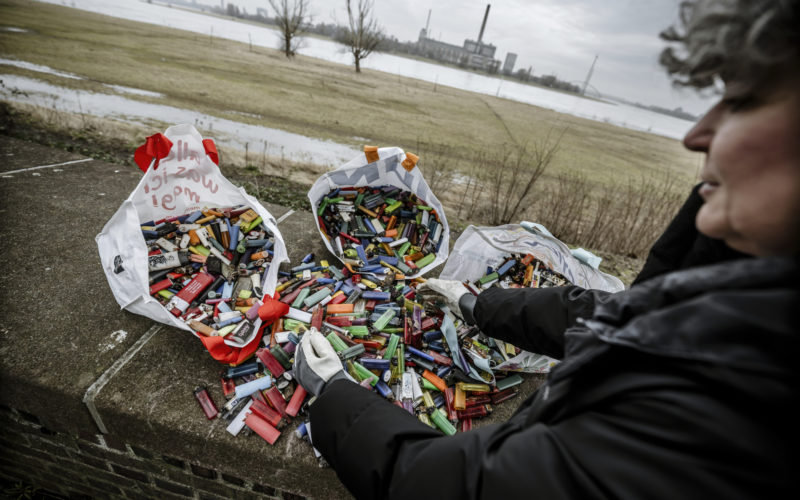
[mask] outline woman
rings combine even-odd
[[[314,333],[304,335],[294,368],[300,382],[321,393],[310,409],[314,444],[357,498],[780,498],[796,495],[798,409],[796,403],[800,293],[798,289],[800,242],[800,0],[699,0],[682,3],[681,27],[661,35],[682,48],[668,48],[660,58],[677,83],[703,89],[724,84],[724,96],[685,137],[685,147],[707,155],[698,192],[703,202],[685,207],[679,220],[695,210],[697,231],[729,248],[721,253],[696,249],[696,242],[675,223],[652,251],[648,273],[626,292],[610,295],[568,287],[556,290],[486,290],[473,301],[457,283],[429,280],[428,286],[488,334],[534,351],[564,358],[544,384],[508,421],[446,438],[379,397],[343,379],[331,348]]]

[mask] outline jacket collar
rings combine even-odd
[[[584,326],[568,330],[566,342],[567,355],[586,347],[587,337],[593,337],[607,344],[624,346],[661,356],[710,362],[738,369],[785,375],[794,374],[800,351],[800,268],[797,258],[780,258],[776,257],[738,260],[676,272],[654,278],[617,295],[597,307],[592,319],[585,321]]]

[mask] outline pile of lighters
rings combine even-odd
[[[145,222],[141,228],[148,248],[150,294],[162,303],[168,311],[185,322],[188,326],[202,335],[224,337],[227,344],[237,347],[245,346],[255,334],[258,324],[257,313],[262,293],[261,284],[272,258],[273,236],[256,212],[246,206],[235,208],[211,208],[160,221]]]
[[[470,371],[488,380],[475,379],[458,367],[458,362],[473,356],[489,359],[506,359],[519,351],[511,345],[500,346],[474,328],[452,323],[459,340],[455,359],[451,348],[443,337],[444,312],[432,303],[425,303],[415,290],[424,279],[410,280],[390,268],[374,264],[378,258],[367,253],[367,260],[338,268],[323,261],[318,264],[309,255],[281,279],[276,290],[290,307],[289,314],[272,325],[271,331],[263,337],[264,346],[257,351],[255,361],[229,369],[222,377],[223,391],[229,398],[221,417],[229,421],[228,431],[235,435],[247,426],[272,444],[277,439],[284,419],[301,414],[306,404],[306,391],[292,380],[291,373],[293,354],[304,332],[314,327],[324,334],[342,361],[343,367],[356,382],[408,411],[423,422],[448,434],[472,428],[472,419],[490,415],[493,405],[515,396],[521,379],[517,373],[498,380],[470,364]],[[215,418],[217,412],[206,391],[200,387],[196,394],[208,417]],[[305,435],[309,424],[301,423],[298,428],[298,435]]]
[[[489,267],[484,276],[472,282],[463,283],[476,294],[482,290],[494,286],[505,288],[520,288],[524,287],[541,288],[556,286],[564,286],[570,284],[563,276],[551,269],[545,264],[531,254],[507,254],[498,265]]]
[[[276,291],[281,301],[290,306],[288,313],[265,330],[262,347],[255,352],[255,359],[228,369],[221,376],[222,389],[227,399],[220,417],[228,421],[227,431],[235,435],[249,428],[271,444],[277,440],[285,420],[302,415],[309,402],[306,391],[292,377],[293,354],[304,332],[314,327],[324,334],[341,358],[343,367],[354,380],[448,435],[471,428],[473,419],[491,414],[493,405],[515,396],[521,376],[490,373],[474,360],[486,360],[492,366],[520,352],[516,347],[492,339],[448,316],[435,304],[425,302],[415,289],[423,280],[406,278],[433,261],[442,239],[442,226],[436,213],[411,193],[385,188],[336,189],[320,200],[318,214],[326,235],[335,239],[344,264],[341,268],[307,255],[301,264],[282,272]],[[258,329],[262,278],[271,260],[273,237],[256,213],[247,207],[208,209],[168,220],[144,223],[141,229],[150,248],[151,292],[167,309],[201,335],[221,336],[232,346],[246,345]],[[523,279],[533,260],[515,257],[498,268],[496,280],[484,279],[481,287],[522,274]],[[194,394],[209,420],[221,414],[204,387],[198,387]],[[298,435],[307,435],[308,423],[298,425]],[[449,328],[458,342],[451,344],[444,333]],[[533,270],[537,283],[545,270]]]
[[[317,212],[320,228],[333,245],[337,256],[347,264],[357,265],[367,260],[366,253],[372,253],[382,265],[388,264],[399,274],[411,275],[433,262],[443,239],[443,226],[435,210],[415,195],[392,186],[337,188],[318,200]]]

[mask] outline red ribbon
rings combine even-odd
[[[173,144],[166,136],[161,133],[157,133],[147,138],[145,143],[135,150],[134,159],[136,163],[143,172],[147,171],[151,163],[154,159],[153,168],[157,169],[159,162],[169,154]],[[213,139],[204,139],[202,142],[206,153],[215,164],[219,165],[219,154]]]
[[[215,144],[212,139],[204,139],[202,142],[206,153],[215,164],[219,166],[219,157],[217,149]]]
[[[287,314],[289,311],[289,305],[279,300],[278,301],[279,295],[276,291],[274,298],[265,295],[263,299],[263,303],[258,310],[258,314],[264,323],[271,323]]]
[[[135,150],[134,159],[136,163],[143,172],[147,171],[154,158],[155,160],[153,167],[154,169],[158,167],[159,161],[167,156],[172,147],[172,143],[167,137],[160,133],[157,133],[147,138],[145,143]]]
[[[263,305],[258,309],[259,316],[262,320],[262,324],[254,339],[247,346],[240,348],[234,347],[227,345],[222,337],[200,337],[200,339],[208,351],[214,359],[220,362],[234,366],[240,364],[250,358],[258,348],[265,329],[272,324],[278,319],[284,316],[289,310],[289,305],[278,301],[276,293],[276,299],[265,295],[263,299]]]

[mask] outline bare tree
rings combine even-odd
[[[303,33],[302,26],[309,22],[308,16],[309,0],[268,0],[275,14],[275,21],[281,33],[282,41],[282,49],[286,57],[290,58],[294,56],[298,47],[298,36]]]
[[[355,72],[360,72],[360,62],[376,49],[380,44],[384,36],[373,14],[374,0],[357,0],[357,6],[353,7],[351,0],[346,0],[349,27],[340,34],[337,40],[348,47],[354,58]]]

